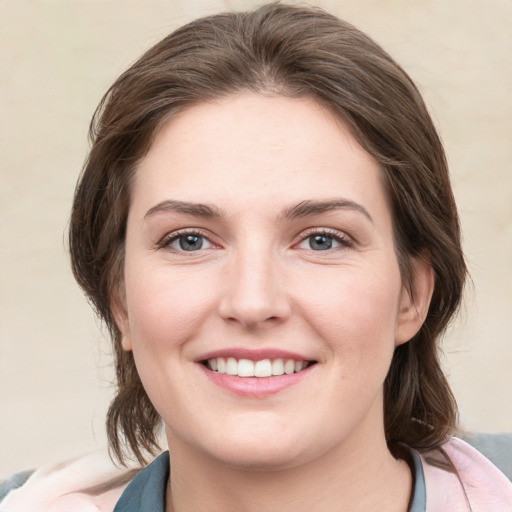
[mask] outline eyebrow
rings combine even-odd
[[[373,223],[373,220],[367,209],[361,205],[351,200],[343,198],[335,198],[337,199],[323,200],[306,200],[285,209],[280,217],[287,219],[292,219],[305,217],[340,209],[351,210],[358,212],[364,215],[369,221]]]
[[[328,200],[305,200],[300,202],[285,209],[278,217],[282,219],[293,219],[306,217],[340,209],[352,210],[363,214],[369,221],[373,223],[373,219],[365,207],[351,200],[343,198],[337,198]],[[224,215],[223,211],[214,205],[173,200],[169,199],[161,202],[149,209],[144,218],[145,220],[150,217],[162,212],[175,212],[190,215],[209,218],[219,218]]]
[[[172,200],[165,200],[149,209],[144,218],[146,219],[162,212],[176,212],[196,216],[211,218],[221,217],[223,214],[221,210],[212,205]]]

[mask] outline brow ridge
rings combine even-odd
[[[336,199],[322,200],[305,200],[298,203],[285,209],[281,215],[282,218],[287,219],[294,219],[323,213],[339,209],[344,209],[356,211],[362,214],[373,223],[373,219],[366,208],[358,203],[349,199],[341,198],[334,198]]]
[[[367,209],[358,203],[352,200],[344,198],[337,198],[325,200],[305,200],[284,209],[278,218],[290,220],[319,214],[339,209],[344,209],[356,211],[362,214],[373,223],[373,220]],[[202,203],[196,203],[169,199],[159,203],[148,210],[145,215],[145,219],[162,212],[175,212],[190,215],[211,218],[218,218],[223,216],[223,211],[216,206]]]
[[[214,217],[222,217],[222,211],[215,206],[201,203],[195,203],[183,201],[179,201],[170,199],[161,202],[149,209],[145,215],[145,219],[146,219],[162,212],[174,212],[197,216],[213,218]]]

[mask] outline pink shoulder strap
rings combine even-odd
[[[456,438],[453,438],[439,448],[420,454],[425,478],[427,512],[512,512],[512,484],[502,472],[480,453],[468,444]]]

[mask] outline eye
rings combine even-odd
[[[211,248],[213,244],[203,234],[198,232],[189,231],[187,232],[182,232],[174,233],[163,239],[161,243],[159,244],[160,248],[169,248],[177,252],[195,252],[197,251]]]
[[[298,245],[298,248],[316,251],[327,251],[343,247],[347,248],[352,246],[352,243],[347,236],[338,232],[323,231],[319,232],[312,232],[304,234],[301,241]]]

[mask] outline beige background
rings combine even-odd
[[[192,18],[222,9],[252,7],[257,1],[43,1],[5,0],[0,1],[0,456],[0,474],[39,465],[104,445],[103,418],[110,392],[110,362],[106,340],[71,276],[65,245],[65,233],[74,185],[87,149],[86,130],[92,111],[109,83],[144,50],[175,27]],[[445,340],[446,365],[461,409],[462,425],[471,430],[512,430],[512,30],[512,0],[358,0],[316,2],[368,32],[397,58],[422,88],[447,146],[465,237],[465,248],[474,283],[467,296],[464,314]]]

